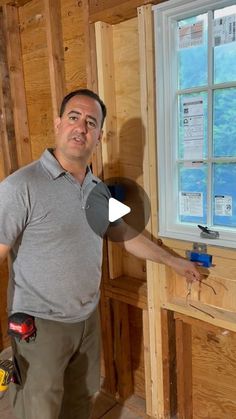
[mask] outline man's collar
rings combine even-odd
[[[56,179],[57,178],[63,174],[66,173],[65,169],[63,168],[55,157],[53,153],[53,149],[49,148],[44,151],[40,159],[40,161],[43,166],[49,175],[52,179]]]
[[[50,177],[55,180],[56,179],[63,174],[67,172],[60,164],[56,158],[53,153],[53,149],[51,148],[47,148],[43,153],[40,159],[40,161]],[[92,173],[89,167],[87,165],[86,174],[87,181],[92,180],[97,178],[92,174]]]

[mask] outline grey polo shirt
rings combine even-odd
[[[17,171],[0,183],[0,243],[11,246],[11,268],[8,292],[8,306],[9,314],[16,312],[24,312],[42,318],[67,322],[76,322],[86,319],[98,304],[102,257],[102,238],[91,229],[87,222],[85,211],[87,197],[96,184],[101,184],[96,197],[96,208],[90,208],[99,217],[108,218],[108,211],[109,189],[88,170],[82,187],[70,173],[63,169],[50,151],[46,150],[39,160]]]

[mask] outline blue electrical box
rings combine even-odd
[[[187,251],[187,256],[190,261],[197,262],[201,263],[202,266],[207,267],[213,266],[212,265],[212,255],[211,255],[204,253],[200,253],[192,251]]]

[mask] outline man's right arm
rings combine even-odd
[[[7,256],[10,250],[10,247],[4,244],[0,244],[0,265],[1,265]]]

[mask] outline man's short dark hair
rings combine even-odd
[[[90,90],[85,88],[86,89],[80,89],[73,91],[66,95],[62,101],[60,109],[59,115],[61,118],[63,114],[67,103],[69,100],[75,96],[87,96],[92,98],[97,101],[100,105],[101,106],[102,114],[101,128],[102,128],[107,112],[106,107],[104,103],[96,93]]]

